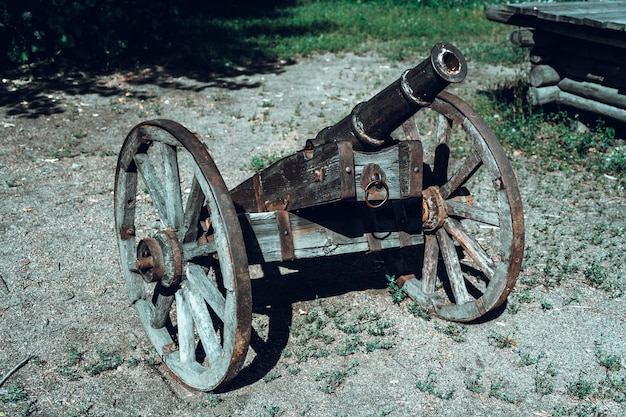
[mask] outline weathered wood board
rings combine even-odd
[[[510,38],[512,43],[519,47],[532,48],[530,54],[531,68],[529,76],[530,85],[529,98],[536,105],[555,103],[602,115],[626,123],[626,111],[623,104],[626,100],[626,15],[626,1],[606,1],[550,3],[526,3],[489,6],[486,11],[487,18],[494,21],[522,27],[513,31]]]

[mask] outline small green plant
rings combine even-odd
[[[605,417],[606,414],[601,408],[598,404],[589,403],[583,403],[570,407],[561,406],[555,408],[553,413],[550,415],[553,417],[564,417],[568,416],[585,417]]]
[[[556,383],[555,379],[558,373],[553,363],[550,363],[543,372],[537,371],[535,378],[535,392],[541,395],[546,395],[554,393],[556,390]]]
[[[437,380],[437,376],[434,370],[429,369],[428,374],[425,380],[420,380],[416,382],[416,388],[422,392],[424,392],[443,400],[451,400],[454,395],[454,389],[449,391],[445,392],[440,391],[436,386]]]
[[[481,371],[474,374],[467,376],[465,380],[465,387],[471,392],[478,394],[485,392],[485,389],[483,385],[483,380]]]
[[[4,403],[14,403],[28,399],[28,394],[17,384],[11,384],[6,391],[6,394],[0,394],[0,401]]]
[[[260,414],[257,414],[256,417],[274,417],[280,415],[283,411],[281,407],[274,405],[272,406],[265,406],[263,407],[264,411]]]
[[[288,370],[289,374],[293,375],[297,375],[301,372],[301,368],[299,367],[289,367]]]
[[[333,394],[339,389],[348,377],[356,374],[359,363],[358,361],[354,360],[346,367],[338,370],[321,372],[316,376],[315,380],[323,383],[319,388],[319,390],[327,394]]]
[[[600,342],[596,341],[595,343],[596,347],[596,357],[600,365],[604,367],[607,371],[611,371],[616,372],[621,370],[623,366],[622,364],[621,357],[613,354],[609,354],[604,351]]]
[[[82,362],[83,358],[83,353],[75,347],[67,347],[67,356],[66,360],[61,363],[56,365],[55,372],[66,377],[72,381],[76,381],[82,379],[82,377],[79,372],[78,365]]]
[[[595,391],[597,383],[589,380],[583,379],[581,374],[577,381],[572,382],[568,384],[568,394],[581,400],[583,400],[591,395]]]
[[[363,344],[361,339],[358,335],[349,337],[344,338],[344,345],[337,349],[337,354],[341,356],[348,356],[354,354],[359,348]]]
[[[446,325],[442,327],[437,323],[435,323],[435,329],[439,332],[449,337],[454,341],[458,343],[466,342],[467,340],[466,336],[467,332],[467,326],[463,324],[457,323],[451,323]]]
[[[519,351],[520,361],[517,366],[524,367],[538,364],[544,357],[545,359],[546,353],[542,350],[538,355],[534,357],[529,353],[525,352],[520,349]]]
[[[506,390],[509,386],[509,382],[500,377],[498,377],[493,380],[490,383],[489,397],[495,398],[504,401],[508,403],[513,404],[517,403],[519,400],[513,396]]]
[[[94,376],[106,371],[114,369],[121,365],[124,361],[120,355],[110,351],[98,349],[98,359],[90,363],[85,366],[85,370],[90,376]]]
[[[531,303],[535,300],[532,294],[529,290],[524,290],[519,292],[515,293],[515,297],[517,301],[521,304],[524,304]]]
[[[392,340],[383,340],[375,339],[377,340],[365,342],[365,349],[367,353],[370,353],[376,350],[382,349],[385,350],[391,349],[395,344]]]
[[[281,158],[281,154],[274,152],[270,153],[261,153],[263,154],[253,156],[248,163],[243,166],[243,168],[252,171],[259,171],[265,168],[273,163],[277,161]]]
[[[406,297],[406,295],[398,285],[396,282],[395,276],[385,275],[388,283],[388,289],[394,303],[399,303],[403,301]]]
[[[488,336],[488,340],[489,344],[503,349],[517,346],[517,343],[514,338],[510,335],[503,335],[493,330],[492,330]]]
[[[268,383],[281,377],[282,376],[280,372],[278,371],[274,371],[267,374],[263,377],[263,381],[266,383]]]
[[[196,408],[213,408],[217,406],[221,401],[222,403],[222,398],[218,395],[213,393],[209,393],[203,398],[205,399],[196,403]]]
[[[422,319],[428,321],[432,320],[432,310],[425,307],[415,301],[407,305],[407,310],[414,316]]]
[[[597,397],[610,399],[618,403],[626,403],[626,377],[614,377],[608,374],[605,379],[601,381],[598,388]]]

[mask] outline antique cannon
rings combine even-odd
[[[117,166],[115,189],[115,227],[128,293],[151,343],[171,372],[185,384],[197,390],[211,390],[231,380],[242,368],[250,341],[252,309],[250,265],[281,263],[301,259],[364,252],[392,251],[399,284],[408,295],[441,318],[463,322],[475,321],[502,305],[515,284],[522,262],[524,234],[523,213],[516,178],[499,142],[484,121],[462,100],[442,91],[448,84],[463,81],[468,67],[461,53],[449,43],[436,44],[428,58],[368,101],[357,105],[349,116],[306,142],[306,147],[260,171],[229,192],[207,149],[193,133],[171,120],[150,120],[133,127],[122,146]]]

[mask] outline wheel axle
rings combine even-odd
[[[145,238],[139,241],[137,248],[137,258],[135,261],[135,266],[146,283],[159,282],[166,288],[180,283],[183,273],[183,261],[182,250],[175,233],[169,230],[164,230],[156,233],[154,238]]]

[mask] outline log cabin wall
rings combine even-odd
[[[527,3],[489,6],[486,11],[487,19],[519,27],[511,33],[510,40],[515,46],[529,48],[531,65],[529,76],[529,97],[532,104],[537,105],[556,103],[595,113],[626,123],[626,1],[591,1],[587,2],[547,3]]]

